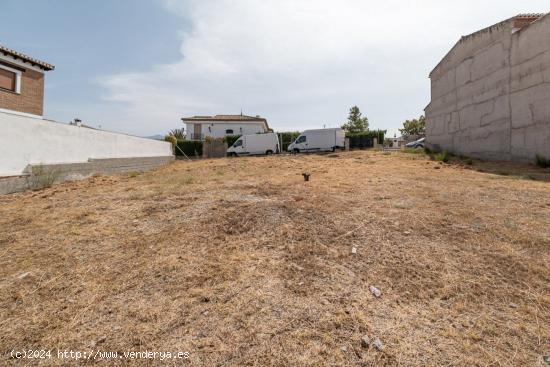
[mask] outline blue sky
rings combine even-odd
[[[185,23],[159,1],[139,0],[126,1],[116,0],[72,1],[52,0],[48,1],[32,0],[3,0],[0,15],[0,44],[56,65],[56,70],[47,73],[45,112],[45,117],[65,122],[79,116],[85,120],[96,119],[89,122],[95,126],[102,123],[102,114],[109,122],[108,114],[113,107],[111,103],[102,99],[104,88],[96,81],[105,75],[149,69],[152,65],[170,62],[179,58],[180,32],[185,29]],[[113,130],[118,130],[116,122],[102,125]],[[145,126],[144,132],[157,130]]]
[[[0,44],[12,48],[56,65],[56,70],[47,73],[45,117],[66,123],[76,116],[92,126],[144,136],[164,133],[181,125],[179,118],[191,115],[239,113],[264,116],[277,131],[341,125],[351,106],[358,105],[370,121],[371,127],[388,129],[392,136],[404,120],[419,116],[429,101],[429,72],[460,37],[520,13],[550,11],[546,1],[468,0],[459,1],[423,0],[387,0],[383,2],[363,0],[164,0],[97,0],[91,1],[47,0],[2,0],[0,16]]]

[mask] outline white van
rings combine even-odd
[[[333,128],[329,129],[305,130],[293,143],[288,146],[288,151],[295,153],[313,151],[333,151],[336,149],[344,149],[345,145],[345,131],[339,128]]]
[[[227,154],[231,156],[248,155],[269,155],[275,153],[279,153],[279,141],[276,133],[265,133],[263,134],[259,134],[243,135],[227,150]]]

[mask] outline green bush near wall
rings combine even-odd
[[[346,133],[346,136],[349,140],[349,145],[351,149],[356,148],[363,149],[368,148],[372,148],[374,145],[374,138],[377,138],[378,144],[383,144],[386,130],[370,130],[365,132],[357,133]]]
[[[175,152],[176,156],[183,156],[182,151],[189,157],[202,156],[202,151],[203,145],[202,141],[192,140],[178,140],[176,145]]]
[[[231,147],[235,142],[236,141],[242,136],[240,135],[226,135],[224,139],[227,143],[228,147]]]
[[[282,151],[286,151],[289,145],[295,141],[296,139],[300,134],[300,132],[295,131],[297,132],[285,132],[277,133],[277,134],[281,141],[280,142],[282,149]]]
[[[543,156],[539,154],[536,154],[536,160],[535,158],[536,165],[542,168],[550,168],[550,158],[546,158]]]
[[[349,138],[377,138],[378,142],[378,144],[383,145],[385,136],[386,130],[370,130],[365,132],[359,133],[346,133],[346,137]]]

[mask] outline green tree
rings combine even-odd
[[[342,125],[342,129],[346,130],[349,133],[360,133],[368,131],[369,123],[367,117],[362,117],[362,114],[357,106],[353,106],[350,110],[347,122]]]
[[[403,124],[403,129],[399,129],[400,133],[404,136],[419,135],[424,135],[426,127],[425,122],[425,117],[421,115],[418,119],[408,120],[406,120]]]

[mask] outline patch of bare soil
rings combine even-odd
[[[182,365],[180,360],[18,360],[8,357],[12,349],[132,351],[189,351],[188,364],[193,366],[290,365],[403,365],[407,366],[544,365],[543,355],[550,355],[550,191],[548,170],[525,166],[499,166],[498,173],[480,164],[439,164],[422,155],[398,153],[352,152],[326,155],[282,156],[178,162],[160,170],[135,176],[98,176],[84,181],[61,184],[45,190],[0,197],[0,365]],[[382,293],[377,298],[368,287],[376,286]],[[311,181],[304,182],[301,173],[311,172]],[[361,338],[367,334],[372,345],[362,345]],[[377,337],[383,345],[379,350],[372,343]]]

